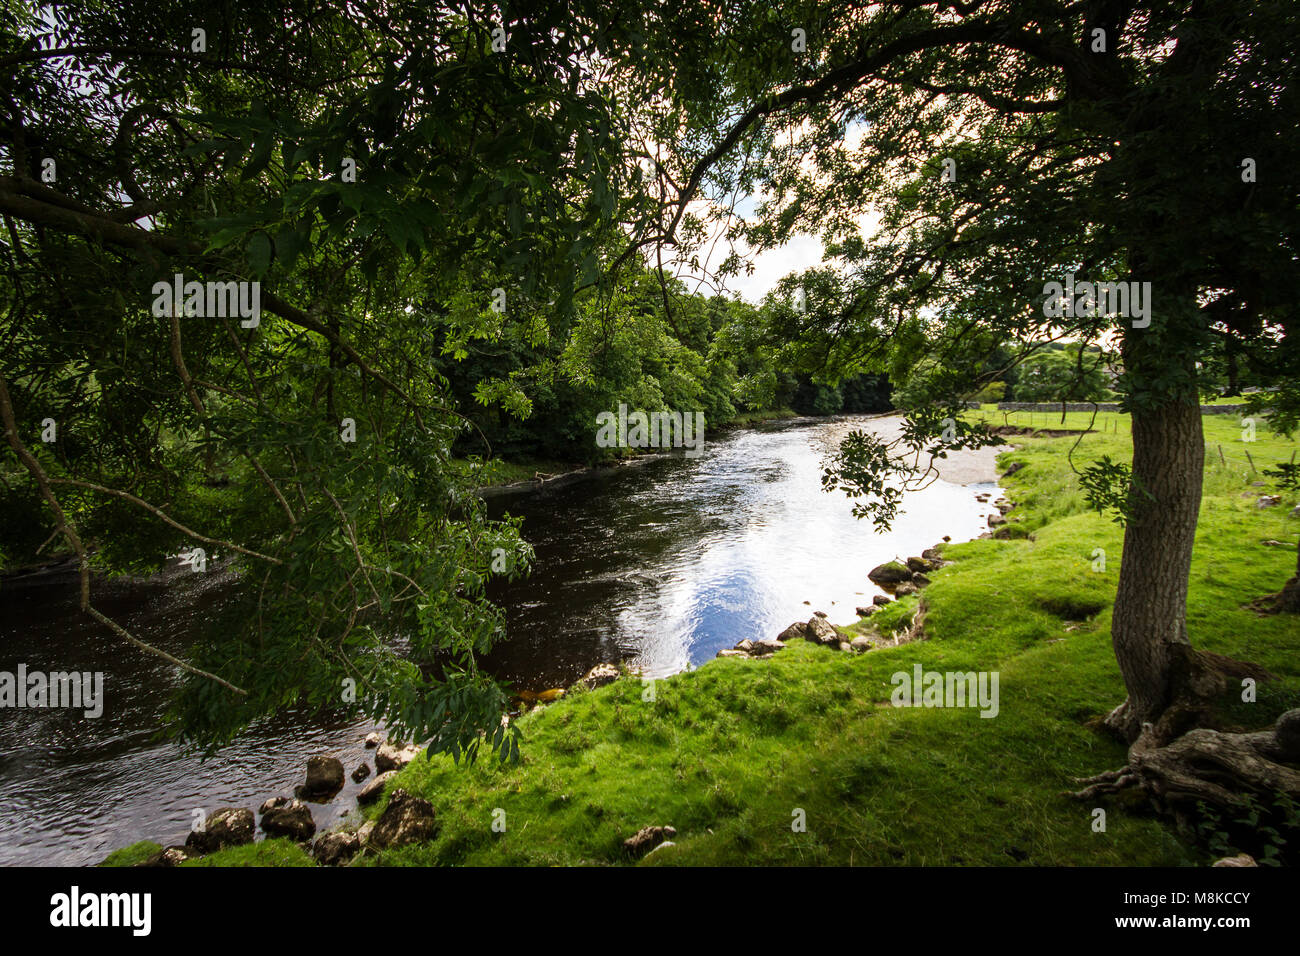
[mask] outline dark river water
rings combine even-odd
[[[885,535],[854,519],[846,497],[820,491],[820,462],[853,427],[883,427],[878,420],[799,421],[731,433],[707,442],[701,458],[665,457],[559,488],[492,497],[493,511],[521,515],[538,560],[531,578],[497,588],[492,596],[506,610],[509,638],[484,661],[489,671],[532,691],[567,685],[597,662],[624,662],[651,678],[699,666],[743,638],[774,636],[787,625],[822,609],[833,623],[849,624],[878,591],[865,575],[877,563],[918,553],[947,535],[963,541],[983,531],[992,508],[975,500],[993,485],[937,482],[906,497],[904,512]],[[96,863],[113,849],[147,838],[167,845],[184,841],[196,812],[229,805],[253,808],[302,782],[307,758],[321,753],[341,757],[348,771],[374,754],[361,743],[371,724],[289,711],[260,723],[206,762],[158,736],[165,698],[177,681],[173,666],[94,633],[76,611],[76,570],[65,566],[11,577],[0,582],[0,671],[104,671],[107,704],[98,719],[67,710],[0,709],[0,864],[69,865]],[[178,567],[149,580],[96,583],[96,604],[154,645],[179,656],[232,605],[231,580],[220,572],[199,575]],[[351,780],[330,803],[312,806],[319,827],[331,826],[356,805]]]

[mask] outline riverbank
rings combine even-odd
[[[581,688],[522,717],[524,763],[503,769],[484,761],[471,768],[418,758],[390,784],[428,800],[439,824],[432,840],[357,858],[356,865],[608,864],[630,861],[622,841],[647,826],[673,826],[672,844],[645,858],[648,864],[1067,865],[1203,865],[1213,857],[1140,808],[1111,807],[1106,833],[1092,830],[1091,809],[1061,796],[1073,779],[1122,765],[1125,747],[1095,729],[1095,721],[1125,696],[1108,635],[1123,533],[1117,524],[1088,510],[1067,456],[1079,464],[1106,454],[1121,462],[1129,458],[1128,416],[1105,412],[1086,436],[1014,439],[1024,446],[998,456],[1001,469],[1021,466],[1001,483],[1015,507],[1007,516],[1009,535],[949,545],[923,594],[840,630],[848,640],[880,623],[894,626],[923,600],[926,612],[920,639],[855,655],[798,641],[764,659],[725,659],[646,685],[630,676],[593,691]],[[1296,501],[1260,506],[1260,499],[1275,492],[1252,470],[1288,460],[1296,446],[1259,429],[1256,441],[1244,447],[1237,422],[1207,418],[1205,490],[1188,602],[1188,629],[1196,647],[1258,663],[1278,675],[1238,717],[1243,727],[1263,726],[1300,701],[1300,628],[1294,618],[1258,616],[1241,605],[1280,586],[1294,570],[1297,519],[1287,517]],[[892,675],[919,666],[928,671],[998,671],[1001,702],[995,719],[980,718],[980,710],[891,707]],[[209,865],[310,863],[298,846],[275,840],[218,852],[202,861]],[[1092,415],[1070,414],[1062,428],[1087,428]],[[372,820],[387,809],[387,796],[365,813]],[[971,412],[1002,425],[1001,412]]]
[[[576,481],[607,474],[617,468],[639,463],[644,463],[666,453],[655,450],[638,451],[633,449],[622,449],[620,457],[610,461],[593,465],[549,459],[530,459],[515,461],[494,458],[485,464],[481,491],[491,494],[529,490],[535,490],[541,487],[560,487]],[[706,427],[706,435],[723,433],[740,428],[749,428],[768,422],[796,419],[801,416],[789,408],[780,408],[738,413],[720,426]],[[462,467],[469,468],[469,462],[457,460]]]

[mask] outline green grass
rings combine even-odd
[[[1067,459],[1075,439],[1011,439],[1025,445],[1001,457],[1027,466],[1003,482],[1031,539],[987,539],[945,546],[951,565],[929,575],[925,640],[853,655],[796,642],[767,661],[724,659],[656,683],[653,701],[630,676],[595,692],[578,692],[522,718],[525,761],[514,768],[482,762],[471,768],[421,759],[402,771],[397,783],[431,800],[442,824],[435,841],[360,859],[360,865],[522,864],[613,864],[625,862],[620,841],[645,825],[676,826],[676,846],[653,854],[643,864],[1170,865],[1205,863],[1207,852],[1182,843],[1165,822],[1143,811],[1113,806],[1105,833],[1092,832],[1091,808],[1061,796],[1072,779],[1122,765],[1125,747],[1092,728],[1125,694],[1108,633],[1122,541],[1120,525],[1087,511]],[[1239,708],[1243,725],[1261,726],[1300,701],[1300,626],[1294,618],[1257,616],[1240,605],[1279,586],[1294,570],[1297,521],[1286,516],[1295,501],[1260,510],[1245,449],[1260,467],[1289,458],[1296,446],[1259,429],[1256,442],[1243,446],[1237,421],[1206,417],[1207,444],[1223,446],[1228,464],[1207,456],[1206,491],[1191,576],[1188,625],[1195,646],[1262,664],[1281,678],[1260,688],[1259,703]],[[892,674],[919,662],[928,670],[999,671],[1000,713],[986,720],[975,710],[889,707]],[[1104,454],[1128,460],[1127,416],[1107,414],[1073,453],[1077,464]],[[916,611],[908,598],[845,630],[852,634],[899,627]],[[210,865],[244,862],[247,847],[209,857]],[[1037,415],[1038,426],[1059,427],[1059,416]],[[806,833],[791,830],[798,810],[807,818]],[[506,831],[491,827],[497,810],[505,811]],[[1070,415],[1066,427],[1082,427],[1090,416]]]
[[[161,845],[152,841],[144,840],[112,852],[98,865],[104,867],[128,867],[136,865],[145,861],[163,849]]]

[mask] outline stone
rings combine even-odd
[[[1221,858],[1212,864],[1213,867],[1256,867],[1258,865],[1254,858],[1248,854],[1243,853],[1235,856]]]
[[[262,830],[270,837],[286,837],[297,842],[306,842],[316,833],[316,826],[309,807],[300,800],[283,797],[277,797],[265,802],[260,809]]]
[[[911,584],[918,588],[922,588],[929,585],[931,583],[931,579],[926,575],[921,573],[916,573],[913,577]]]
[[[857,636],[850,643],[850,648],[857,653],[862,653],[871,650],[873,645],[869,638],[862,636]]]
[[[134,866],[140,867],[171,867],[178,866],[187,860],[195,857],[194,853],[186,847],[180,846],[173,846],[162,849]]]
[[[255,835],[255,820],[253,812],[245,808],[233,808],[227,807],[216,810],[207,817],[202,830],[195,830],[190,833],[185,844],[187,850],[200,855],[214,852],[225,847],[253,843]]]
[[[1003,478],[1013,475],[1022,470],[1026,465],[1022,462],[1015,462],[1002,475]]]
[[[377,732],[369,732],[364,739],[364,744],[366,748],[373,748],[377,747],[383,743],[383,737]]]
[[[635,859],[642,858],[668,839],[676,836],[676,829],[671,826],[647,826],[623,841],[623,846],[628,855]]]
[[[1273,507],[1281,504],[1281,500],[1280,496],[1266,496],[1259,497],[1256,503],[1258,508],[1262,508]]]
[[[873,596],[873,604],[877,607],[883,607],[893,602],[893,600],[890,596],[884,595]]]
[[[827,613],[823,611],[815,611],[814,614],[817,617],[825,619],[828,617]]]
[[[733,650],[741,651],[747,654],[753,650],[754,645],[752,641],[748,639],[744,639],[734,646]]]
[[[581,679],[579,683],[593,690],[618,680],[620,676],[620,670],[616,665],[609,663],[601,663],[591,668]]]
[[[807,625],[802,622],[795,622],[789,626],[778,635],[777,640],[783,642],[787,642],[794,639],[807,639]]]
[[[841,652],[848,652],[852,650],[850,643],[842,640],[838,643],[838,647]]]
[[[990,515],[987,520],[989,528],[991,528],[1006,524],[1008,519],[1001,515]]]
[[[396,775],[396,771],[389,771],[380,773],[357,793],[357,800],[359,804],[366,805],[377,801],[383,793],[386,786]]]
[[[896,586],[895,593],[896,597],[901,597],[916,593],[919,589],[916,585],[910,582],[904,582]]]
[[[744,651],[733,649],[722,649],[717,652],[716,657],[719,658],[748,658],[750,655]]]
[[[922,557],[933,563],[941,561],[941,557],[937,548],[930,548],[922,551]]]
[[[860,617],[866,617],[874,613],[877,608],[875,605],[865,607],[855,607],[855,613]]]
[[[337,758],[325,756],[314,756],[308,759],[305,784],[302,789],[302,795],[309,799],[327,799],[335,795],[343,788],[345,771],[343,763]]]
[[[753,642],[752,649],[749,653],[753,656],[768,656],[785,647],[784,643],[776,639],[769,638]]]
[[[895,561],[891,561],[877,566],[868,573],[868,578],[874,583],[883,587],[896,585],[910,579],[912,572],[907,566]]]
[[[332,831],[322,835],[312,847],[312,855],[321,865],[336,866],[348,860],[360,850],[361,842],[357,834],[345,831]]]
[[[402,788],[394,790],[384,811],[376,821],[368,842],[382,849],[431,840],[438,834],[438,826],[432,805],[428,800],[414,795]]]
[[[814,617],[807,622],[805,630],[806,639],[818,644],[835,647],[840,643],[840,636],[833,626],[825,619]]]
[[[923,558],[913,556],[906,559],[907,567],[914,573],[932,570],[932,564]]]
[[[354,782],[359,783],[368,777],[371,771],[368,765],[363,761],[352,771],[351,778]]]
[[[376,770],[382,773],[401,769],[420,755],[421,748],[413,744],[399,748],[387,743],[378,748],[375,757]]]

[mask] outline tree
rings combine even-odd
[[[1105,381],[1099,354],[1089,354],[1078,348],[1069,350],[1056,350],[1037,353],[1024,361],[1019,367],[1016,388],[1016,400],[1028,402],[1078,402],[1101,401],[1106,395]]]
[[[539,342],[549,318],[563,327],[584,301],[609,293],[600,265],[623,213],[638,203],[640,171],[616,104],[624,89],[599,82],[599,63],[634,43],[594,5],[523,4],[504,15],[491,3],[271,4],[78,2],[22,7],[0,27],[0,215],[3,219],[0,412],[10,455],[3,464],[4,562],[32,561],[48,541],[63,541],[81,565],[81,605],[100,639],[123,641],[176,663],[188,676],[175,713],[184,739],[210,747],[289,701],[367,713],[458,758],[486,744],[503,758],[518,756],[517,734],[501,720],[509,699],[475,661],[502,633],[501,615],[483,596],[490,574],[523,572],[530,556],[515,523],[488,521],[474,479],[450,463],[451,449],[471,426],[426,358],[505,334]],[[149,646],[99,609],[93,572],[147,571],[197,547],[239,569],[244,613],[238,628],[209,638],[185,661]],[[232,283],[251,311],[203,310],[204,297],[158,306],[156,286],[180,274],[185,282]],[[44,419],[57,426],[57,440],[40,441]]]
[[[775,248],[799,231],[819,233],[838,268],[817,268],[788,279],[782,292],[802,303],[773,323],[802,367],[876,370],[910,347],[909,328],[918,328],[941,367],[959,371],[992,345],[1064,337],[1087,346],[1117,337],[1125,371],[1116,386],[1134,422],[1122,567],[1113,616],[1113,645],[1129,695],[1106,722],[1129,741],[1158,746],[1204,718],[1203,703],[1241,670],[1192,649],[1184,611],[1205,454],[1198,403],[1197,361],[1217,341],[1232,339],[1237,360],[1265,371],[1274,382],[1295,382],[1300,368],[1295,323],[1297,219],[1295,47],[1300,20],[1292,4],[1065,2],[975,3],[786,4],[725,29],[726,49],[753,49],[739,64],[699,49],[692,62],[717,65],[709,105],[701,104],[672,180],[685,184],[663,214],[668,235],[698,192],[720,198],[740,184],[764,198],[742,233],[755,249]],[[1082,287],[1063,312],[1060,295],[1076,280],[1122,284],[1130,299],[1117,314],[1096,308]],[[776,56],[790,24],[808,24],[808,56]],[[917,419],[914,448],[933,442],[947,416]],[[1274,423],[1285,423],[1294,389],[1272,394]],[[858,461],[886,468],[898,459],[863,445]],[[880,211],[880,228],[869,242],[859,224],[869,208]],[[948,390],[953,399],[979,384],[972,379]],[[719,114],[729,119],[711,136]]]

